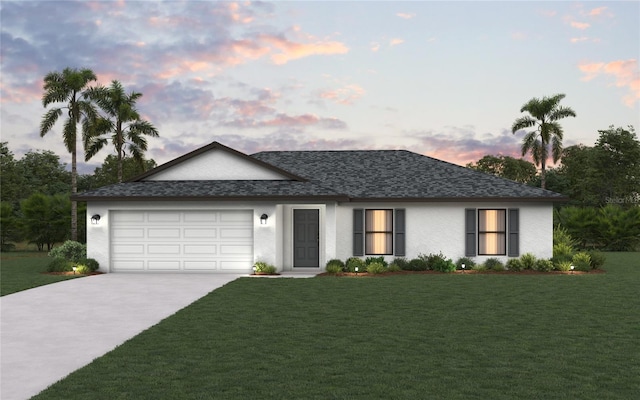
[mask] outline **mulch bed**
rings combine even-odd
[[[42,272],[42,274],[51,275],[85,275],[83,276],[98,275],[103,274],[103,272],[96,271],[86,274],[82,274],[75,272],[75,273],[72,271],[65,271],[63,272]]]
[[[449,273],[434,271],[407,271],[387,272],[380,274],[370,274],[366,272],[352,273],[338,273],[340,274],[324,273],[319,274],[316,276],[326,276],[371,277],[380,277],[396,275],[434,274],[483,274],[506,275],[574,275],[601,274],[607,272],[601,269],[598,269],[587,272],[581,271],[557,271],[543,272],[531,270],[515,271],[499,271],[457,270],[455,272]]]

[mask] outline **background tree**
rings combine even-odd
[[[144,154],[147,150],[147,142],[144,136],[159,137],[158,133],[155,127],[147,121],[142,120],[136,108],[136,101],[141,97],[143,93],[135,92],[125,93],[123,86],[119,81],[114,80],[109,87],[98,86],[87,90],[83,97],[93,100],[104,113],[92,127],[91,134],[87,139],[85,146],[85,159],[89,159],[103,148],[109,142],[105,135],[111,134],[111,141],[116,151],[118,171],[118,183],[123,181],[123,161],[126,155],[126,150],[142,167],[144,163]]]
[[[518,182],[523,183],[528,183],[534,178],[537,172],[535,165],[521,158],[519,160],[509,156],[498,155],[500,156],[486,155],[476,163],[468,163],[466,167],[491,174]]]
[[[15,215],[14,208],[11,203],[2,201],[4,202],[0,202],[0,251],[10,251],[14,249],[15,243],[22,239],[20,234],[21,230],[18,218]]]
[[[156,167],[156,163],[153,159],[144,161],[142,165],[136,160],[133,157],[125,156],[120,163],[115,155],[112,154],[107,156],[101,167],[99,167],[94,170],[93,179],[91,183],[93,188],[97,188],[119,182],[119,166],[122,166],[122,179],[126,180],[141,174],[146,171]]]
[[[67,237],[65,228],[68,224],[71,203],[67,195],[62,195],[48,196],[40,193],[36,193],[21,202],[21,210],[23,214],[24,235],[30,242],[35,243],[41,252],[46,244],[48,251],[52,248],[55,243],[63,242]]]
[[[549,147],[551,147],[551,152],[554,163],[561,159],[563,132],[561,125],[556,121],[570,116],[575,117],[576,113],[569,107],[560,106],[559,103],[566,96],[563,94],[558,94],[551,97],[533,98],[522,107],[520,112],[527,112],[530,114],[519,118],[512,124],[512,132],[514,135],[517,131],[536,126],[536,129],[525,134],[521,148],[523,156],[529,152],[531,153],[535,164],[541,166],[541,187],[546,189],[545,173],[546,175],[546,163],[549,156]]]
[[[21,188],[23,185],[23,177],[17,170],[17,164],[13,153],[9,150],[7,142],[1,142],[0,145],[0,200],[4,202],[10,202],[15,205],[17,205],[21,195]]]
[[[53,152],[48,150],[37,150],[26,153],[16,164],[17,173],[22,176],[22,184],[20,188],[21,198],[25,198],[37,192],[47,195],[64,194],[68,195],[71,188],[71,175],[66,169],[66,164],[62,163],[59,156]]]
[[[82,93],[90,82],[98,80],[95,75],[90,69],[76,69],[66,68],[61,72],[51,72],[44,77],[44,92],[42,100],[44,108],[53,103],[66,103],[66,106],[49,109],[42,118],[39,135],[43,136],[50,131],[63,114],[63,109],[67,110],[68,118],[64,125],[63,132],[63,138],[66,148],[72,155],[71,172],[71,190],[74,195],[77,191],[77,125],[83,120],[83,132],[86,136],[90,121],[95,120],[95,110],[90,101],[82,100]],[[71,204],[71,240],[77,240],[77,204],[74,200]]]

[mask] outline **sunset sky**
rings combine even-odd
[[[70,164],[70,156],[61,142],[62,121],[42,139],[39,134],[40,119],[46,110],[41,103],[43,76],[66,67],[92,69],[103,86],[117,79],[128,89],[144,93],[137,105],[143,116],[157,127],[161,138],[149,140],[148,157],[161,164],[215,140],[248,154],[263,150],[366,149],[406,149],[463,165],[487,154],[520,156],[521,133],[512,136],[510,128],[522,105],[532,98],[564,93],[563,105],[573,107],[578,117],[562,120],[566,146],[579,143],[594,145],[599,130],[614,125],[640,127],[640,1],[529,2],[515,1],[435,2],[373,2],[365,1],[297,2],[129,1],[0,1],[1,22],[0,133],[18,159],[31,149],[50,149]],[[79,167],[82,173],[91,173],[111,151],[110,147]]]

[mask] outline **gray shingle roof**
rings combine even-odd
[[[83,201],[102,200],[270,200],[401,201],[434,201],[447,200],[454,201],[475,200],[564,201],[565,197],[557,193],[529,186],[404,150],[380,150],[376,151],[276,151],[262,152],[249,156],[241,155],[257,163],[289,172],[292,180],[251,180],[235,181],[227,180],[205,181],[144,181],[145,176],[153,175],[153,170],[131,181],[108,186],[76,195],[73,199]],[[237,152],[215,142],[191,153],[198,154],[208,148],[226,149],[231,152]],[[169,163],[172,167],[184,156]],[[166,164],[157,170],[166,169]]]

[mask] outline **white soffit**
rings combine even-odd
[[[183,180],[289,180],[290,178],[270,169],[253,162],[251,160],[238,156],[229,152],[217,149],[212,149],[204,153],[193,157],[178,164],[143,179],[146,180],[156,181]]]

